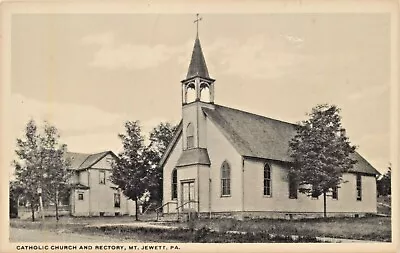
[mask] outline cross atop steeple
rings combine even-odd
[[[195,22],[197,26],[197,32],[195,41],[190,62],[188,71],[185,79],[181,81],[182,85],[182,106],[192,102],[188,100],[188,91],[194,90],[195,94],[195,101],[199,101],[214,104],[214,79],[210,78],[207,67],[206,62],[202,50],[198,33],[198,24],[202,19],[197,13]],[[204,90],[208,90],[208,100],[207,97],[207,92],[204,92]]]
[[[194,24],[195,22],[197,27],[196,33],[196,37],[198,37],[199,26],[199,22],[203,19],[202,18],[201,16],[200,18],[198,12],[196,15],[196,20],[194,20]]]

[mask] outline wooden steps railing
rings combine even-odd
[[[160,209],[161,211],[163,207],[164,209],[164,206],[167,206],[167,213],[169,213],[169,205],[172,204],[178,205],[178,202],[176,201],[169,201],[165,203],[159,207],[155,209],[156,211],[157,216],[156,221],[160,220],[159,219],[159,215]]]

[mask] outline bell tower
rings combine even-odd
[[[178,186],[177,190],[183,193],[177,197],[179,203],[189,203],[186,201],[196,199],[197,203],[190,203],[194,205],[190,207],[200,212],[209,211],[209,194],[202,194],[206,191],[210,189],[210,168],[211,162],[208,154],[207,145],[208,141],[207,134],[208,122],[205,114],[203,108],[214,109],[214,79],[210,78],[202,50],[198,33],[198,24],[201,19],[197,13],[197,19],[193,22],[197,23],[197,33],[191,57],[188,71],[185,79],[181,81],[182,93],[182,152],[176,164],[177,172],[177,180],[181,182]]]
[[[214,84],[215,80],[210,77],[200,42],[198,31],[198,22],[202,19],[197,16],[197,19],[193,22],[197,23],[197,32],[188,71],[185,79],[181,81],[182,89],[182,108],[183,130],[183,150],[199,148],[206,148],[206,121],[205,116],[202,110],[203,107],[214,108]]]
[[[190,64],[187,75],[185,79],[181,81],[182,85],[182,105],[184,105],[195,101],[199,101],[209,103],[214,103],[214,85],[215,79],[210,78],[198,35],[195,40],[195,41]],[[187,95],[192,91],[194,96],[190,97]]]

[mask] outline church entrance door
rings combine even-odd
[[[182,201],[181,205],[185,205],[181,207],[183,210],[187,210],[194,209],[196,203],[194,202],[189,202],[191,201],[195,201],[195,184],[194,180],[192,181],[181,182],[182,196]]]

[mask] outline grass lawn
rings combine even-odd
[[[192,226],[198,228],[206,227],[221,232],[232,231],[261,232],[274,234],[295,235],[299,235],[311,237],[326,237],[343,238],[361,240],[367,240],[391,242],[391,217],[364,217],[362,218],[329,218],[325,219],[321,218],[312,219],[290,220],[266,219],[240,221],[232,219],[204,219],[195,221],[193,224],[183,223],[180,226]]]
[[[103,217],[83,218],[61,217],[60,221],[56,222],[54,218],[47,218],[45,222],[32,222],[28,220],[11,219],[10,226],[22,228],[54,230],[66,232],[75,232],[96,235],[104,235],[129,241],[154,242],[274,242],[292,242],[289,235],[300,235],[298,242],[317,242],[315,237],[329,237],[366,240],[382,241],[387,242],[391,241],[391,217],[340,218],[293,220],[276,220],[270,219],[250,220],[240,221],[232,219],[201,219],[188,223],[169,223],[180,228],[173,231],[154,228],[123,227],[116,225],[123,223],[130,223],[135,221],[134,217],[121,216],[123,217]],[[103,223],[112,224],[116,224],[115,226],[98,228],[94,227],[85,227],[85,225]],[[141,220],[154,221],[154,217],[150,216],[141,216]],[[245,235],[244,234],[224,233],[228,231],[233,231],[250,232]],[[272,233],[275,237],[270,236]]]

